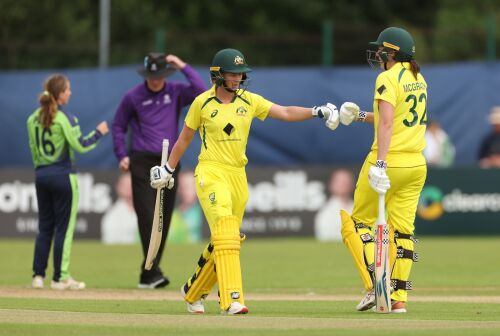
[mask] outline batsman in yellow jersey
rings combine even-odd
[[[371,48],[367,52],[367,59],[371,66],[384,70],[376,78],[374,97],[373,112],[360,111],[359,107],[352,103],[344,103],[340,110],[340,122],[347,126],[354,120],[374,123],[375,134],[373,143],[360,172],[354,196],[354,206],[352,214],[341,211],[343,241],[353,257],[367,293],[357,307],[359,311],[368,310],[376,304],[373,286],[374,258],[374,238],[372,234],[372,228],[377,218],[378,194],[385,194],[385,200],[387,219],[390,229],[390,262],[392,266],[391,281],[392,313],[406,313],[407,291],[412,289],[412,284],[409,278],[413,262],[419,260],[414,250],[414,220],[420,194],[426,179],[427,168],[423,152],[425,145],[424,135],[427,121],[426,111],[427,95],[427,85],[414,58],[415,47],[412,36],[402,28],[390,27],[381,32],[376,42],[369,43]]]
[[[195,170],[196,192],[210,228],[211,240],[204,250],[198,262],[195,273],[181,288],[189,313],[204,313],[203,301],[218,281],[221,313],[230,315],[247,313],[249,309],[245,306],[240,263],[240,246],[245,236],[239,233],[248,197],[248,186],[245,169],[248,160],[245,153],[251,124],[254,118],[263,120],[269,117],[285,121],[301,121],[316,117],[324,118],[327,127],[333,130],[339,125],[338,109],[332,104],[310,108],[274,104],[259,95],[246,91],[248,81],[247,74],[251,71],[242,53],[234,49],[222,49],[214,57],[210,69],[210,73],[213,86],[194,100],[185,119],[185,124],[165,166],[156,166],[151,169],[150,180],[153,188],[162,187],[172,179],[172,174],[179,161],[198,129],[201,140],[201,150],[198,158],[199,162]]]

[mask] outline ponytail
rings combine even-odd
[[[416,60],[412,59],[408,62],[410,62],[410,69],[412,72],[415,78],[416,80],[418,75],[418,74],[420,71],[420,67]]]
[[[49,128],[52,124],[56,113],[58,109],[57,107],[57,103],[53,97],[48,91],[44,91],[44,92],[40,94],[39,99],[40,107],[40,122],[44,128]]]
[[[66,77],[62,75],[57,74],[51,76],[45,81],[44,86],[44,91],[39,95],[40,111],[40,122],[44,128],[49,128],[52,124],[58,110],[58,104],[57,100],[60,94],[66,90],[69,81]]]

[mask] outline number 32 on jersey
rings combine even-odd
[[[427,125],[427,116],[426,107],[427,97],[425,93],[421,93],[418,97],[413,94],[408,95],[405,101],[412,104],[408,112],[409,114],[407,118],[403,120],[403,124],[408,127],[412,127],[416,125]],[[423,112],[421,110],[423,106]],[[420,111],[420,117],[418,116]]]

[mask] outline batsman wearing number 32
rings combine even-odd
[[[375,304],[375,298],[373,286],[374,266],[374,240],[372,229],[378,214],[378,194],[385,194],[385,203],[387,215],[387,222],[390,228],[390,243],[391,287],[392,313],[406,313],[407,291],[413,289],[409,278],[412,265],[418,258],[414,250],[414,220],[420,194],[426,178],[427,171],[425,158],[422,153],[425,145],[427,85],[414,58],[415,48],[413,38],[406,30],[393,26],[382,31],[375,42],[371,42],[367,55],[367,60],[370,65],[384,70],[377,77],[374,91],[373,112],[360,111],[359,107],[351,103],[342,104],[340,111],[340,122],[347,126],[354,120],[374,123],[374,141],[360,172],[354,197],[354,206],[352,214],[341,211],[343,241],[351,253],[367,293],[357,306],[357,310],[362,311],[372,308]]]
[[[185,124],[165,166],[156,166],[151,169],[150,179],[152,188],[162,187],[172,179],[172,175],[181,157],[192,140],[196,130],[200,130],[201,150],[198,158],[199,162],[195,170],[196,192],[210,228],[211,240],[204,250],[197,264],[195,273],[181,288],[189,313],[204,313],[203,301],[218,281],[221,313],[230,315],[247,313],[249,309],[245,306],[240,263],[240,246],[245,237],[239,233],[248,197],[248,187],[245,169],[248,160],[245,153],[251,124],[254,118],[263,120],[269,117],[285,121],[301,121],[316,117],[324,119],[327,127],[333,130],[337,128],[339,122],[338,109],[332,104],[310,108],[294,106],[282,106],[275,104],[256,94],[246,91],[250,69],[242,53],[234,49],[223,49],[215,54],[210,69],[210,75],[213,86],[194,100],[185,119]]]

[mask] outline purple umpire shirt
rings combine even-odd
[[[170,151],[178,137],[178,126],[181,109],[193,102],[194,98],[206,90],[206,86],[201,78],[193,68],[186,64],[182,71],[189,83],[185,83],[167,80],[163,89],[158,92],[153,92],[148,89],[146,81],[129,90],[123,98],[116,112],[112,126],[113,148],[118,161],[129,155],[126,144],[126,135],[129,125],[131,129],[131,151],[136,152],[147,152],[160,154],[162,149],[162,141],[165,137],[170,140]]]

